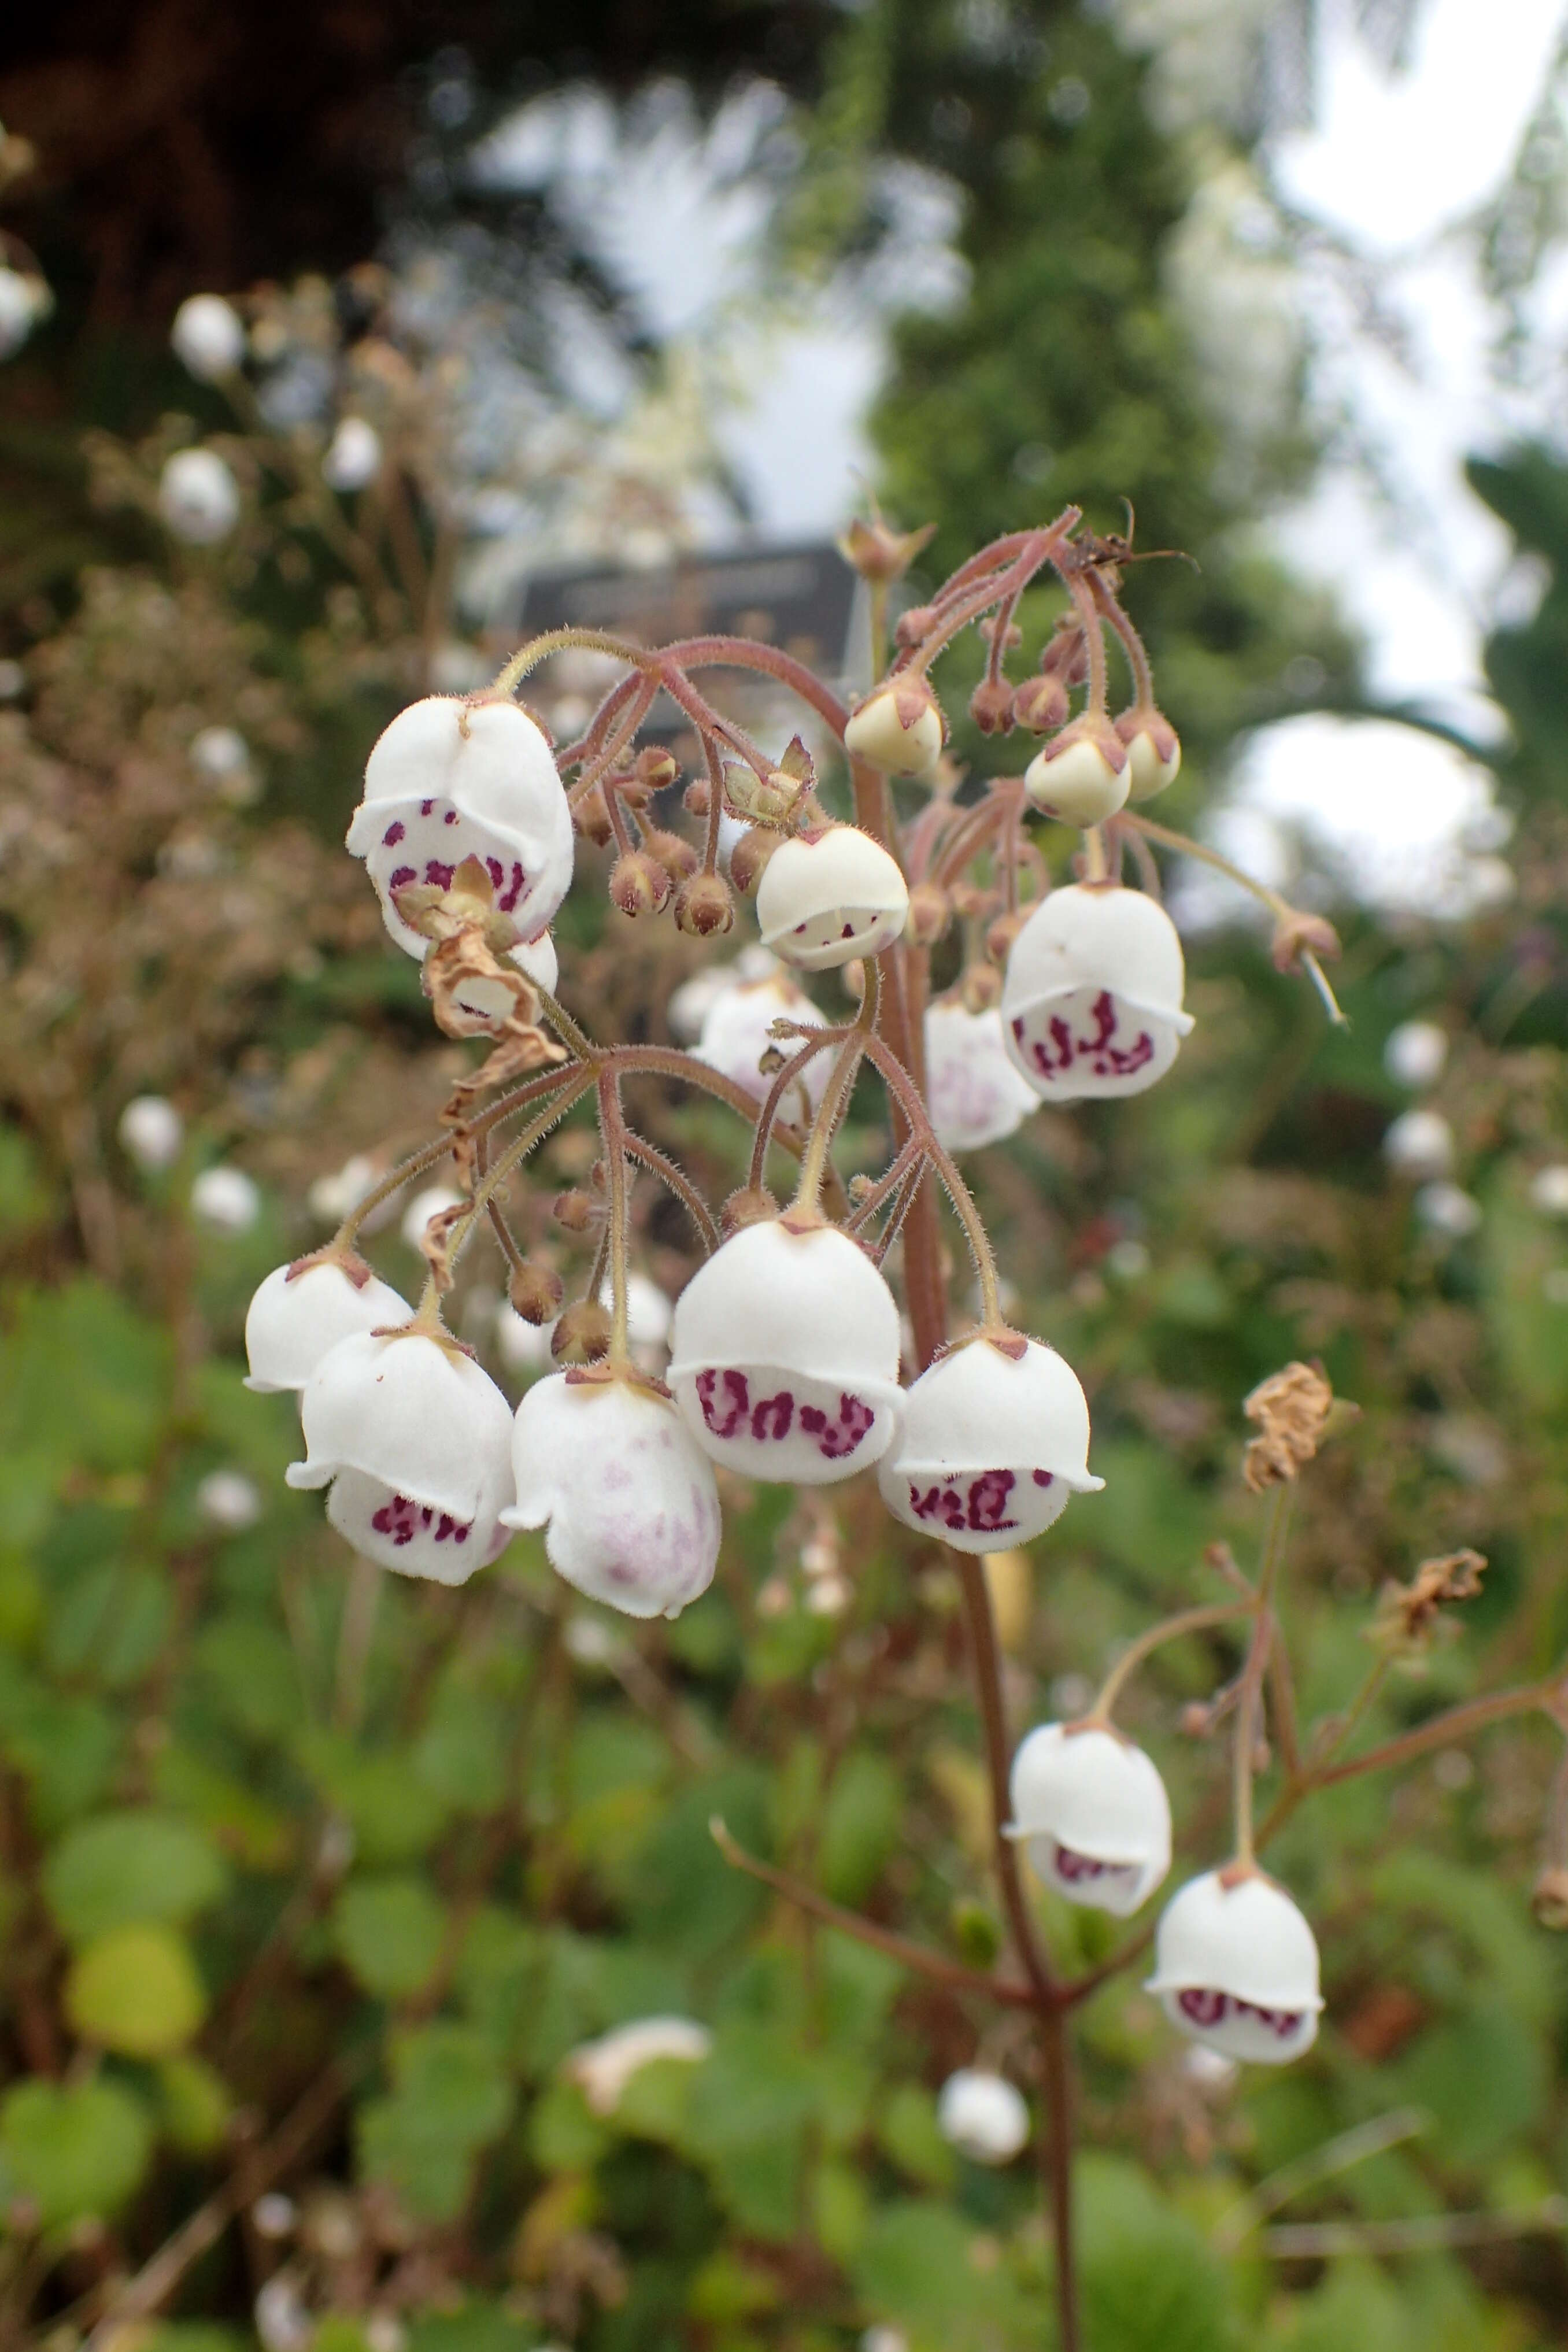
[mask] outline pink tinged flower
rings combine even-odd
[[[759,1068],[763,1057],[776,1043],[770,1034],[773,1022],[783,1017],[811,1027],[823,1025],[823,1015],[784,971],[775,971],[764,978],[738,983],[721,992],[708,1007],[695,1051],[697,1058],[728,1076],[759,1102],[764,1098],[773,1080]],[[800,1078],[813,1113],[821,1101],[833,1057],[826,1049],[807,1065]],[[793,1089],[784,1103],[785,1116],[799,1112],[798,1089]],[[797,1048],[798,1041],[783,1041],[777,1047],[787,1057]]]
[[[1030,2129],[1027,2105],[1013,2083],[985,2069],[960,2069],[946,2079],[938,2098],[938,2125],[945,2139],[973,2161],[988,2166],[1003,2166],[1016,2157],[1027,2143]]]
[[[288,1265],[273,1269],[253,1297],[247,1315],[246,1343],[250,1372],[244,1385],[256,1391],[301,1391],[331,1349],[350,1336],[407,1322],[413,1310],[392,1287],[373,1276],[360,1287],[337,1263],[322,1261],[303,1265],[297,1274]]]
[[[457,698],[432,696],[405,709],[386,729],[369,755],[363,801],[351,824],[346,843],[353,855],[364,858],[391,937],[406,953],[422,960],[430,943],[398,915],[395,893],[414,884],[448,887],[459,864],[477,856],[489,874],[495,908],[513,921],[525,945],[538,940],[566,895],[574,869],[574,835],[567,802],[544,735],[525,711],[506,701],[469,704]]]
[[[1072,1902],[1123,1916],[1132,1913],[1163,1880],[1171,1865],[1172,1824],[1169,1802],[1162,1779],[1149,1756],[1110,1728],[1048,1724],[1030,1731],[1016,1751],[1012,1769],[1010,1836],[1022,1841],[1037,1875]]]
[[[897,861],[870,835],[851,825],[832,825],[784,841],[769,860],[757,888],[756,909],[762,941],[781,958],[805,970],[825,970],[884,950],[900,936],[908,912],[908,889]]]
[[[742,1227],[702,1266],[675,1304],[668,1379],[680,1412],[699,1444],[715,1460],[749,1476],[808,1485],[829,1483],[875,1463],[893,1440],[899,1406],[900,1325],[896,1303],[881,1275],[857,1244],[837,1229],[819,1225],[796,1233],[780,1219]]]
[[[902,1523],[965,1552],[984,1553],[1031,1541],[1059,1517],[1072,1494],[1099,1491],[1104,1483],[1086,1470],[1090,1423],[1084,1393],[1070,1368],[1054,1350],[1030,1339],[1017,1360],[987,1339],[974,1339],[940,1358],[907,1391],[899,1442],[883,1458],[877,1475],[884,1502]]]
[[[545,1553],[558,1574],[584,1594],[637,1618],[675,1617],[711,1582],[720,1546],[721,1509],[711,1466],[668,1399],[624,1381],[597,1381],[558,1373],[531,1386],[517,1412],[512,1447],[517,1501],[501,1515],[511,1528],[545,1528]]]
[[[1185,971],[1178,934],[1165,911],[1148,895],[1117,886],[1076,885],[1052,891],[1025,923],[1008,956],[1001,1011],[1006,1052],[1038,1097],[1057,1101],[1136,1094],[1146,1089],[1169,1069],[1194,1021],[1182,1008]]]
[[[1011,1135],[1037,1107],[1038,1097],[1008,1058],[1000,1013],[994,1007],[971,1013],[955,997],[931,1004],[925,1021],[928,1107],[939,1141],[954,1153],[980,1148]]]
[[[1267,2064],[1285,2063],[1304,2053],[1315,2040],[1321,2009],[1318,1948],[1307,1920],[1288,1893],[1256,1869],[1233,1877],[1230,1872],[1210,1872],[1187,1883],[1168,1904],[1158,1927],[1154,1972],[1147,1983],[1178,2029],[1226,2057]]]
[[[500,1515],[511,1501],[511,1412],[503,1394],[476,1363],[418,1333],[381,1338],[361,1331],[341,1340],[323,1356],[301,1392],[301,1416],[307,1454],[285,1474],[291,1487],[329,1487],[327,1517],[359,1552],[400,1572],[457,1585],[497,1556],[510,1538]]]

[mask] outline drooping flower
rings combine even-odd
[[[519,1406],[514,1427],[513,1461],[517,1501],[501,1514],[510,1528],[546,1528],[545,1549],[552,1568],[577,1590],[637,1618],[673,1617],[709,1586],[717,1562],[721,1515],[711,1466],[669,1400],[626,1380],[597,1380],[563,1371],[532,1385]]]
[[[263,1392],[302,1390],[326,1354],[342,1339],[378,1328],[399,1327],[409,1319],[413,1309],[392,1287],[373,1275],[358,1285],[341,1264],[330,1258],[275,1268],[258,1288],[247,1311],[245,1335],[249,1370],[246,1387]]]
[[[504,1396],[477,1364],[421,1332],[382,1337],[362,1331],[341,1340],[321,1358],[300,1394],[306,1459],[289,1467],[287,1483],[297,1488],[328,1487],[327,1518],[361,1553],[400,1572],[457,1585],[498,1556],[510,1538],[500,1514],[511,1500],[511,1411]]]
[[[221,296],[199,293],[184,300],[174,314],[170,341],[174,352],[191,374],[201,382],[217,383],[239,368],[245,352],[246,339],[244,324],[233,307]]]
[[[261,1197],[258,1185],[245,1171],[226,1164],[204,1169],[193,1181],[190,1197],[191,1211],[197,1221],[216,1232],[233,1234],[247,1231],[255,1223],[260,1212]]]
[[[1178,935],[1164,910],[1148,895],[1118,886],[1075,885],[1052,891],[1024,924],[1008,955],[1002,1006],[1006,1050],[1039,1097],[1060,1101],[1140,1093],[1168,1071],[1194,1022],[1182,1007],[1185,971]]]
[[[1016,1340],[1016,1355],[988,1339],[975,1338],[938,1359],[907,1391],[899,1439],[879,1467],[879,1485],[887,1506],[902,1523],[963,1551],[984,1553],[1027,1542],[1057,1520],[1073,1494],[1098,1491],[1104,1483],[1086,1470],[1090,1422],[1082,1389],[1064,1359],[1040,1342]]]
[[[179,450],[167,459],[159,482],[158,505],[163,520],[175,537],[194,545],[214,545],[230,533],[240,518],[239,490],[230,468],[216,452],[200,447]]]
[[[447,889],[463,861],[476,856],[490,879],[494,909],[514,924],[523,943],[538,940],[564,898],[573,876],[574,839],[569,808],[545,737],[529,715],[512,703],[431,697],[405,708],[379,738],[367,762],[363,799],[351,824],[346,845],[366,862],[389,934],[405,951],[422,960],[431,943],[397,912],[396,893],[416,884]]]
[[[700,1444],[718,1462],[751,1476],[813,1485],[839,1479],[878,1460],[893,1439],[899,1402],[900,1326],[897,1306],[882,1276],[855,1242],[835,1228],[771,1219],[742,1227],[700,1269],[676,1303],[668,1378],[680,1411]]]
[[[1158,1925],[1154,1973],[1146,1982],[1179,2030],[1228,2057],[1265,2064],[1282,2064],[1303,2053],[1316,2038],[1321,2007],[1317,1943],[1306,1918],[1287,1893],[1261,1872],[1211,1871],[1188,1882],[1169,1903]]]
[[[1448,1057],[1448,1036],[1439,1024],[1426,1020],[1414,1020],[1400,1024],[1389,1034],[1384,1047],[1384,1066],[1395,1083],[1413,1091],[1420,1091],[1436,1083]]]
[[[963,2068],[948,2076],[938,2097],[938,2125],[945,2139],[973,2161],[988,2166],[1002,2166],[1011,2161],[1027,2143],[1030,2129],[1027,2105],[1013,2083],[987,2069]]]
[[[896,860],[870,835],[852,825],[835,824],[784,841],[769,860],[757,888],[756,912],[763,942],[779,956],[804,970],[824,970],[882,951],[900,937],[909,909],[908,889]]]
[[[1010,1834],[1022,1840],[1037,1875],[1069,1900],[1122,1916],[1136,1909],[1165,1877],[1170,1866],[1172,1830],[1170,1805],[1160,1773],[1146,1754],[1107,1726],[1047,1724],[1035,1727],[1021,1743],[1012,1765]]]
[[[994,1006],[972,1013],[954,996],[933,1002],[925,1014],[925,1041],[928,1108],[938,1139],[952,1152],[978,1149],[1009,1136],[1037,1108],[1038,1097],[1019,1074],[1007,1055],[1000,1013]]]
[[[695,1050],[696,1057],[724,1074],[759,1102],[764,1098],[773,1082],[760,1068],[762,1057],[773,1044],[770,1025],[780,1017],[811,1026],[823,1026],[823,1015],[784,970],[776,967],[763,977],[739,982],[722,991],[708,1007]],[[825,1049],[807,1065],[800,1078],[813,1113],[819,1106],[832,1063],[832,1053]],[[786,1041],[779,1049],[788,1057],[795,1046]],[[784,1111],[798,1110],[798,1101],[785,1101]]]
[[[1449,1122],[1439,1114],[1423,1108],[1405,1112],[1392,1123],[1383,1138],[1383,1151],[1391,1170],[1398,1176],[1420,1182],[1446,1178],[1453,1164],[1455,1147],[1454,1134]]]

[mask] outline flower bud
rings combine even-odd
[[[799,1230],[778,1219],[742,1225],[700,1269],[676,1303],[668,1379],[680,1411],[698,1443],[716,1460],[750,1476],[816,1486],[843,1477],[877,1460],[893,1438],[900,1394],[897,1383],[900,1344],[898,1307],[881,1275],[854,1241],[833,1227],[815,1225]]]
[[[1568,1929],[1568,1869],[1560,1864],[1548,1864],[1542,1869],[1536,1880],[1531,1897],[1532,1909],[1539,1925],[1551,1931],[1561,1932]]]
[[[856,709],[847,726],[844,740],[847,754],[885,773],[897,776],[919,776],[930,772],[941,752],[945,734],[942,714],[931,689],[922,677],[910,676],[876,689]]]
[[[1037,1107],[1037,1098],[1007,1057],[999,1011],[974,1009],[948,996],[931,1004],[924,1020],[928,1109],[939,1141],[953,1153],[977,1149],[1009,1136]]]
[[[449,891],[459,867],[476,860],[472,870],[490,889],[489,910],[511,928],[519,943],[537,940],[553,917],[572,881],[574,850],[572,817],[546,739],[535,720],[512,702],[431,696],[406,707],[380,736],[367,761],[363,799],[346,835],[350,853],[364,859],[390,935],[404,951],[423,961],[432,941],[399,912],[398,896],[411,887]]]
[[[555,1271],[537,1260],[526,1260],[512,1270],[507,1286],[510,1307],[531,1326],[542,1326],[559,1312],[564,1290],[561,1278]]]
[[[604,847],[613,837],[613,828],[606,803],[603,782],[594,784],[572,808],[572,816],[575,829],[597,846]]]
[[[201,382],[218,383],[239,368],[245,353],[245,330],[239,316],[226,300],[217,295],[199,294],[184,299],[176,311],[171,331],[171,347],[190,373]]]
[[[1071,886],[1052,891],[1025,922],[1008,957],[1002,1008],[1007,1053],[1040,1097],[1061,1101],[1141,1093],[1167,1071],[1193,1022],[1182,1008],[1185,971],[1178,936],[1165,910],[1147,895],[1118,886]]]
[[[1013,713],[1016,725],[1040,735],[1054,733],[1067,723],[1070,706],[1068,690],[1058,677],[1042,673],[1022,683],[1013,694]]]
[[[1005,679],[986,677],[978,684],[970,698],[969,711],[971,718],[983,733],[988,736],[1009,731],[1014,722],[1013,709],[1014,698],[1013,690]]]
[[[1000,2075],[981,2069],[961,2069],[947,2078],[938,2097],[938,2126],[944,2138],[973,2162],[998,2167],[1012,2161],[1028,2142],[1030,2125],[1026,2104],[1016,2086]]]
[[[909,912],[906,919],[905,937],[913,945],[925,950],[936,945],[945,934],[952,919],[952,908],[949,894],[934,883],[923,882],[914,886],[909,893]]]
[[[1134,708],[1121,713],[1115,722],[1116,734],[1127,747],[1129,758],[1129,799],[1134,803],[1146,802],[1173,783],[1181,767],[1181,744],[1174,730],[1159,711]]]
[[[978,962],[965,966],[959,983],[959,993],[963,1008],[973,1016],[996,1008],[1000,1001],[1003,984],[1003,973],[996,966],[988,962]]]
[[[694,875],[700,864],[699,855],[691,844],[682,836],[668,830],[651,829],[645,834],[643,847],[647,855],[656,859],[674,882]]]
[[[759,824],[745,831],[731,848],[728,860],[730,877],[736,890],[745,897],[756,889],[773,854],[782,845],[782,835],[771,829]]]
[[[1102,822],[1126,804],[1131,772],[1128,751],[1109,724],[1081,719],[1058,735],[1031,762],[1024,777],[1026,793],[1037,808],[1065,823],[1084,828]]]
[[[512,1446],[517,1503],[502,1514],[511,1528],[546,1528],[545,1549],[552,1569],[577,1590],[635,1618],[674,1617],[710,1583],[720,1547],[721,1510],[712,1468],[668,1400],[623,1380],[577,1380],[558,1373],[531,1387],[518,1411]]]
[[[1318,1950],[1310,1927],[1291,1897],[1260,1872],[1231,1870],[1206,1874],[1185,1884],[1161,1916],[1156,1939],[1155,1969],[1145,1988],[1158,1996],[1169,2018],[1183,2032],[1227,2057],[1268,2064],[1284,2064],[1305,2052],[1316,2038],[1321,2010]]]
[[[307,1459],[290,1465],[286,1479],[293,1488],[328,1487],[327,1517],[359,1552],[401,1572],[457,1585],[497,1556],[509,1539],[499,1513],[513,1498],[510,1465],[511,1412],[503,1394],[474,1361],[421,1332],[382,1337],[362,1331],[339,1341],[321,1360],[303,1390],[300,1405]]]
[[[666,789],[677,781],[680,772],[679,762],[668,749],[650,744],[639,751],[632,771],[637,780],[651,794]]]
[[[1393,1122],[1383,1138],[1383,1151],[1390,1168],[1396,1175],[1415,1181],[1428,1181],[1447,1177],[1453,1164],[1455,1143],[1452,1127],[1440,1114],[1426,1109],[1406,1111]]]
[[[609,876],[608,889],[612,901],[623,915],[633,919],[662,910],[671,896],[670,875],[662,864],[642,851],[630,851],[618,857]]]
[[[365,488],[376,476],[382,466],[383,452],[380,436],[365,418],[351,415],[341,419],[322,460],[322,475],[329,488],[341,493],[354,493]]]
[[[608,1353],[612,1336],[612,1319],[610,1312],[599,1299],[584,1299],[563,1309],[556,1321],[552,1337],[552,1353],[557,1362],[598,1363]]]
[[[1025,1841],[1030,1864],[1041,1880],[1071,1901],[1125,1917],[1137,1909],[1165,1876],[1170,1867],[1172,1828],[1169,1802],[1161,1776],[1148,1756],[1109,1727],[1050,1724],[1034,1728],[1020,1745],[1012,1766],[1010,1836]]]
[[[676,894],[673,911],[677,928],[687,936],[704,938],[726,932],[733,926],[734,911],[729,886],[718,873],[700,872],[685,881]]]
[[[830,825],[823,831],[800,835],[782,844],[769,862],[757,893],[757,917],[763,943],[791,962],[807,970],[824,970],[882,951],[900,937],[908,913],[908,888],[896,861],[872,836],[851,825]]]
[[[1026,915],[1016,910],[996,916],[989,925],[985,934],[985,948],[988,958],[1005,967],[1015,942],[1025,925]]]
[[[1099,1491],[1104,1483],[1086,1470],[1089,1432],[1088,1405],[1077,1378],[1059,1354],[1034,1340],[1020,1342],[1017,1355],[989,1339],[977,1337],[941,1356],[913,1384],[905,1397],[901,1431],[877,1474],[884,1503],[901,1523],[965,1552],[983,1553],[1028,1542],[1056,1521],[1072,1495]]]
[[[579,1188],[573,1188],[557,1194],[552,1205],[552,1216],[565,1231],[577,1234],[596,1230],[605,1213],[604,1203],[591,1193]]]
[[[938,614],[932,604],[909,606],[898,617],[894,629],[895,643],[901,648],[908,650],[916,647],[937,622]]]
[[[239,492],[232,471],[220,457],[206,448],[188,448],[175,452],[165,463],[160,480],[158,505],[162,520],[174,537],[193,545],[213,545],[226,537],[238,522],[240,509]]]
[[[329,1257],[274,1268],[251,1298],[244,1333],[249,1370],[245,1386],[262,1392],[302,1390],[328,1351],[344,1338],[407,1322],[413,1311],[400,1295],[373,1275],[357,1284],[342,1263]]]
[[[709,778],[694,778],[686,787],[682,796],[682,804],[687,813],[696,817],[704,819],[710,814],[711,804],[711,787]]]

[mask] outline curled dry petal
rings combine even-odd
[[[1479,1597],[1487,1563],[1484,1556],[1468,1548],[1421,1563],[1408,1586],[1391,1580],[1382,1588],[1372,1638],[1392,1652],[1408,1656],[1423,1653],[1438,1628],[1444,1606]]]
[[[1331,1386],[1320,1369],[1296,1360],[1260,1383],[1244,1401],[1244,1415],[1259,1425],[1259,1435],[1248,1444],[1244,1461],[1244,1477],[1254,1493],[1295,1477],[1318,1451],[1334,1400]]]

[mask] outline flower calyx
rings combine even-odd
[[[1279,915],[1270,943],[1270,954],[1276,969],[1283,974],[1300,970],[1304,955],[1310,953],[1325,960],[1338,960],[1342,948],[1335,927],[1323,917],[1289,907]]]
[[[934,535],[937,527],[934,521],[908,533],[895,530],[878,512],[869,520],[855,518],[836,542],[847,563],[863,579],[886,584],[901,577]]]

